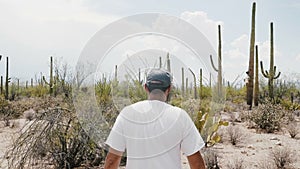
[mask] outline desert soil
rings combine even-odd
[[[254,129],[249,129],[245,123],[235,123],[235,126],[239,127],[243,134],[243,139],[239,142],[235,146],[230,143],[227,132],[226,128],[221,129],[223,137],[222,141],[218,143],[211,148],[210,149],[214,150],[217,154],[218,159],[219,167],[223,169],[228,169],[228,163],[234,163],[237,159],[241,163],[248,169],[255,169],[259,168],[260,164],[263,163],[267,164],[272,158],[271,151],[279,147],[292,150],[292,154],[294,161],[292,164],[291,168],[300,169],[300,134],[293,139],[289,136],[288,132],[284,128],[281,132],[266,134],[268,133],[259,133]],[[18,134],[23,125],[27,123],[25,119],[18,119],[14,121],[15,126],[8,127],[4,127],[2,122],[0,122],[0,168],[3,169],[7,168],[7,164],[5,158],[5,153],[9,146],[13,140]],[[182,156],[182,163],[183,169],[189,169],[189,166],[186,157]],[[296,119],[298,127],[300,129],[300,119],[298,118]]]

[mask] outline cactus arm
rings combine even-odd
[[[197,92],[196,79],[195,73],[189,68],[188,69],[191,73],[193,75],[194,83],[194,98],[197,99]]]
[[[50,83],[46,81],[45,76],[42,76],[42,78],[46,85],[50,85]]]
[[[217,73],[218,71],[219,70],[215,67],[212,57],[212,55],[210,55],[210,58],[211,64],[213,68]]]
[[[282,72],[278,72],[277,76],[274,77],[274,79],[276,79],[280,77],[281,73]]]
[[[268,78],[268,72],[266,71],[265,73],[265,69],[264,71],[262,60],[261,62],[260,60],[261,72],[265,78]]]
[[[265,72],[267,76],[267,79],[269,77],[269,73],[266,69]]]

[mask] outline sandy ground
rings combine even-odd
[[[271,151],[279,147],[287,149],[288,148],[292,150],[292,156],[294,157],[294,161],[291,168],[300,169],[300,134],[294,139],[290,138],[289,134],[283,129],[283,131],[272,134],[261,133],[257,133],[254,129],[248,129],[246,123],[235,123],[234,125],[239,127],[243,134],[243,139],[239,142],[235,146],[230,143],[226,128],[222,128],[223,137],[222,142],[217,144],[211,148],[216,152],[218,157],[219,167],[223,169],[227,169],[228,168],[227,164],[239,160],[243,164],[245,168],[250,169],[255,169],[260,168],[259,165],[261,163],[266,163],[272,160]],[[21,127],[26,123],[25,119],[19,119],[14,123],[17,124],[13,127],[4,127],[2,123],[0,125],[0,168],[3,169],[7,168],[7,165],[5,161],[5,152],[10,144],[12,143],[13,137],[16,137]],[[186,157],[182,156],[182,163],[183,169],[189,169],[188,163]],[[298,117],[297,122],[299,129],[300,127],[300,121]]]

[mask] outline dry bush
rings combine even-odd
[[[278,104],[275,104],[269,101],[266,101],[265,103],[258,106],[259,107],[253,110],[253,111],[249,116],[250,121],[254,122],[255,123],[257,128],[260,129],[261,129],[269,133],[273,133],[274,131],[282,129],[281,128],[281,124],[282,124],[286,123],[289,119],[287,118],[289,117],[288,115],[289,113]]]
[[[229,140],[232,145],[236,145],[237,143],[241,142],[242,138],[243,140],[244,135],[240,128],[241,127],[235,126],[231,126],[233,125],[227,127],[227,132],[229,136]]]
[[[272,169],[276,168],[276,167],[273,161],[271,161],[271,162],[267,160],[264,160],[259,163],[257,164],[259,165],[257,165],[259,169]]]
[[[291,122],[291,123],[286,126],[288,127],[286,127],[289,134],[290,134],[291,138],[295,138],[298,133],[299,135],[299,130],[297,126],[297,123],[295,122]]]
[[[0,97],[0,121],[2,121],[3,122],[5,127],[8,126],[10,126],[10,121],[17,116],[18,116],[16,111],[13,108],[13,106],[10,101],[5,100],[1,95]]]
[[[277,147],[279,148],[275,148],[271,153],[271,156],[274,162],[274,163],[278,169],[286,169],[291,166],[292,163],[294,162],[293,153],[291,149],[286,147]]]
[[[35,115],[35,111],[32,109],[30,109],[24,112],[24,116],[26,120],[31,121],[34,119]]]
[[[204,158],[206,166],[207,169],[218,169],[219,167],[218,160],[218,156],[217,152],[211,149],[206,149],[204,153]]]
[[[231,161],[227,164],[227,168],[232,169],[242,169],[246,168],[243,163],[245,162],[241,159],[234,159],[236,160]]]
[[[99,165],[99,162],[103,160],[105,156],[105,152],[97,145],[83,129],[77,119],[73,109],[71,107],[67,108],[57,107],[50,107],[39,113],[35,119],[23,127],[21,134],[14,142],[11,148],[6,153],[9,168],[47,168],[52,165],[56,168],[73,168],[78,167],[84,164],[89,165]],[[92,162],[97,161],[97,164]],[[52,104],[53,102],[47,103]]]

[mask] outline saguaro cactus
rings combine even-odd
[[[167,69],[170,73],[171,72],[170,59],[169,53],[167,53]]]
[[[3,76],[1,76],[0,89],[0,93],[2,96],[3,92]]]
[[[193,71],[189,68],[189,70],[193,76],[193,81],[194,79],[193,83],[194,82],[193,86],[194,90],[194,98],[197,99],[197,90],[196,81],[196,77]]]
[[[218,73],[218,81],[217,86],[218,94],[219,96],[223,96],[222,89],[222,57],[221,57],[222,55],[221,50],[222,52],[221,31],[221,25],[218,25],[218,38],[219,36],[218,45],[218,70],[215,66],[213,62],[212,55],[210,55],[210,58],[213,69]]]
[[[249,65],[247,73],[248,75],[247,92],[247,103],[250,107],[250,109],[252,108],[253,94],[253,90],[254,72],[254,57],[255,33],[255,20],[256,4],[257,3],[253,2],[252,9],[252,13],[251,30],[250,46],[249,59]]]
[[[182,73],[181,77],[182,79],[181,90],[182,96],[185,96],[185,91],[184,90],[185,86],[184,82],[185,80],[184,73],[184,69],[182,66],[181,71],[181,75]],[[187,91],[187,90],[186,89],[186,91]]]
[[[255,48],[256,46],[255,50],[256,48],[255,52],[256,51],[255,67],[255,78],[254,93],[254,105],[257,106],[258,106],[259,92],[259,73],[257,72],[259,72],[258,68],[259,70],[258,55],[258,47],[256,44]]]
[[[185,96],[188,97],[189,97],[189,91],[188,82],[188,78],[186,78],[185,87]],[[183,89],[184,91],[184,86]]]
[[[50,89],[49,90],[50,95],[53,95],[53,91],[54,87],[55,83],[54,85],[53,70],[53,59],[51,55],[50,60],[50,79],[48,83],[46,80],[44,75],[43,77],[43,81],[44,81],[46,85],[48,85]]]
[[[162,68],[162,57],[160,55],[159,60],[159,68]]]
[[[274,97],[273,90],[274,83],[274,79],[278,79],[281,73],[282,72],[278,72],[277,76],[276,73],[276,66],[274,66],[274,48],[273,43],[274,45],[273,36],[273,24],[271,21],[270,26],[270,64],[269,71],[265,71],[263,67],[263,62],[261,61],[260,63],[261,67],[261,71],[264,77],[268,79],[268,84],[269,96],[273,101]]]
[[[115,75],[114,80],[117,81],[118,81],[118,67],[119,66],[115,65],[115,73],[114,71]]]
[[[5,89],[5,99],[8,100],[9,94],[9,84],[10,80],[9,75],[9,60],[7,56],[6,59],[6,74]]]
[[[200,67],[199,78],[199,83],[200,81],[199,89],[200,87],[199,94],[199,98],[201,99],[203,88],[203,79],[202,74],[202,70]]]

